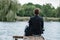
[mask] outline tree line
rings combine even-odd
[[[17,16],[33,16],[34,15],[33,12],[34,9],[37,8],[41,9],[41,11],[40,16],[47,17],[60,17],[60,7],[55,8],[52,6],[53,5],[49,3],[45,5],[33,4],[34,3],[29,3],[27,4],[21,5],[21,7],[17,13]]]
[[[59,6],[56,8],[53,7],[52,4],[49,3],[47,4],[42,5],[38,4],[29,3],[22,5],[21,4],[16,1],[18,0],[0,0],[0,21],[15,21],[15,17],[17,16],[24,17],[29,17],[34,15],[33,12],[34,9],[37,8],[41,9],[41,11],[40,16],[47,17],[57,17],[55,18],[60,17],[60,6]]]

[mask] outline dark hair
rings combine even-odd
[[[37,7],[34,11],[34,14],[38,15],[40,11]]]

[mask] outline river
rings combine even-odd
[[[18,35],[23,36],[24,35],[24,31],[27,24],[28,26],[28,22],[26,21],[22,21],[24,22],[20,21],[18,22],[0,22],[0,40],[14,40],[13,37],[14,35],[17,36],[15,35],[20,36]],[[42,34],[46,40],[60,40],[60,22],[44,22],[44,30],[45,28],[44,34]]]

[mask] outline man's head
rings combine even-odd
[[[40,13],[40,12],[39,8],[35,8],[37,9],[34,9],[34,14],[37,15]]]

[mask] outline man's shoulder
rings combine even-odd
[[[43,17],[39,16],[40,19],[43,19]]]
[[[32,19],[35,17],[33,16],[31,17],[29,18]]]
[[[44,18],[41,16],[36,16],[36,18],[40,19]]]
[[[31,19],[35,19],[35,18],[39,19],[43,19],[44,18],[40,16],[34,17],[36,16],[32,16],[32,17],[29,18]]]

